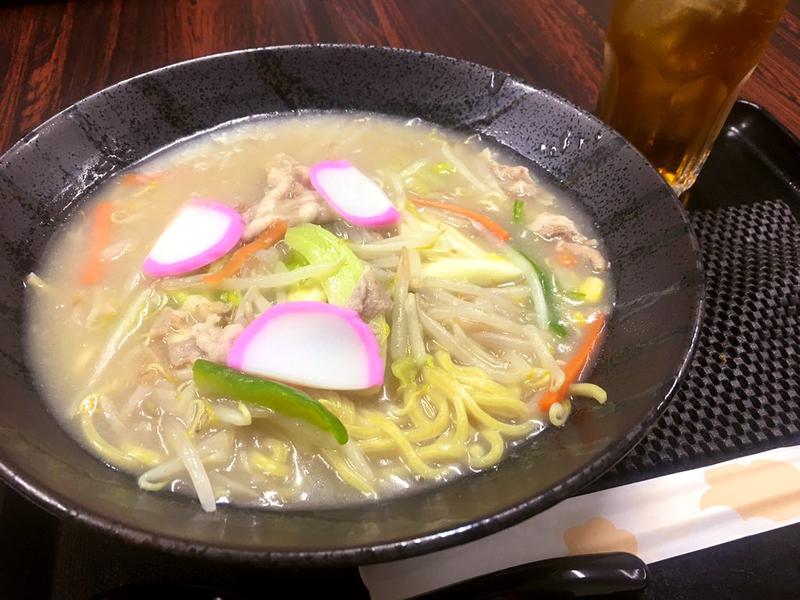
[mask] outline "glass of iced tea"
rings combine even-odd
[[[741,88],[755,67],[788,0],[616,0],[605,47],[604,77],[598,105],[598,115],[632,142],[651,162],[678,194],[688,189],[694,182]]]

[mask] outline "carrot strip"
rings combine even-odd
[[[102,252],[110,243],[112,221],[111,216],[115,206],[110,202],[101,202],[95,206],[93,212],[87,254],[80,277],[81,284],[92,285],[100,281],[103,271],[103,265],[100,257]]]
[[[244,245],[235,251],[227,263],[219,270],[207,275],[203,279],[203,283],[218,283],[236,274],[253,254],[260,250],[268,249],[282,239],[286,233],[287,225],[285,221],[281,220],[275,220],[269,224],[265,230],[253,241]]]
[[[571,252],[565,248],[557,248],[556,253],[556,258],[559,264],[566,267],[571,267],[576,265],[577,260],[575,255]]]
[[[507,241],[510,237],[510,233],[493,220],[483,215],[464,207],[448,203],[441,202],[418,198],[411,198],[412,202],[417,205],[439,209],[466,217],[469,219],[478,223],[502,241]]]
[[[154,182],[159,178],[158,175],[151,175],[143,173],[133,172],[124,174],[120,179],[120,183],[127,186],[132,186],[145,185]]]
[[[561,401],[568,392],[569,386],[577,380],[587,363],[600,338],[601,333],[605,324],[605,317],[600,313],[596,313],[594,319],[588,323],[584,329],[585,336],[577,350],[564,367],[565,381],[558,390],[546,390],[538,400],[538,406],[543,411],[548,411],[552,404]]]

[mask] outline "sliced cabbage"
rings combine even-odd
[[[320,281],[322,287],[329,303],[341,306],[346,306],[365,271],[365,265],[348,247],[346,242],[320,226],[308,223],[287,229],[285,237],[286,244],[305,259],[311,266],[318,263],[341,262],[341,266],[333,273]]]

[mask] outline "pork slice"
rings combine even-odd
[[[190,365],[199,358],[205,358],[217,362],[224,362],[233,342],[243,329],[241,324],[223,324],[232,311],[232,304],[214,301],[198,295],[193,295],[186,299],[180,309],[166,307],[159,313],[149,331],[149,340],[161,340],[165,344],[169,361],[172,367],[176,369]]]
[[[268,170],[267,179],[267,188],[261,201],[256,205],[245,211],[243,215],[246,225],[243,237],[247,241],[256,237],[275,219],[284,219],[289,227],[309,222],[320,224],[331,222],[336,218],[336,214],[327,202],[311,186],[308,167],[299,164],[292,158],[284,153],[275,157],[276,165]]]
[[[503,191],[510,196],[518,198],[532,197],[536,195],[539,189],[537,185],[533,180],[530,174],[529,169],[521,165],[514,166],[502,164],[494,159],[489,149],[484,149],[480,155],[485,161]]]
[[[196,360],[203,357],[202,353],[198,347],[193,337],[181,337],[176,335],[166,339],[168,357],[172,368],[178,368],[192,364]]]
[[[594,271],[600,272],[608,270],[609,263],[598,249],[585,244],[560,241],[557,245],[566,249],[570,252],[590,265]]]
[[[392,298],[378,280],[372,270],[367,270],[359,281],[351,297],[348,302],[348,307],[359,313],[363,320],[367,321],[380,314],[384,314],[391,310],[392,306]]]
[[[218,320],[212,318],[205,322],[195,324],[192,328],[192,335],[198,349],[204,357],[213,362],[225,362],[229,352],[234,342],[244,329],[243,325],[239,323],[230,324],[223,327],[218,324]]]
[[[541,212],[528,225],[528,229],[541,236],[547,239],[559,239],[578,243],[582,244],[587,242],[588,238],[579,232],[576,225],[573,220],[564,215],[545,212]]]

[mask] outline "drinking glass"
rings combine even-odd
[[[678,194],[688,189],[694,182],[742,86],[754,69],[788,0],[616,0],[605,46],[603,81],[597,110],[598,116],[620,132],[644,154]]]

